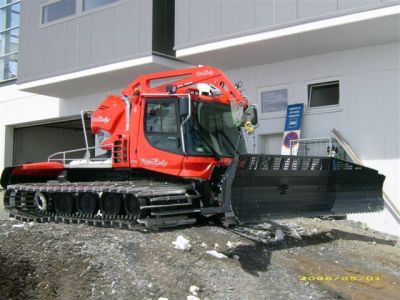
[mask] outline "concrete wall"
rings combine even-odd
[[[269,30],[273,28],[292,25],[299,22],[305,22],[317,18],[323,18],[332,17],[356,10],[377,8],[387,4],[399,2],[395,0],[176,0],[175,29],[175,49],[180,49],[202,43],[219,40],[238,35],[248,34],[259,31]]]
[[[366,165],[377,169],[386,176],[384,189],[400,208],[400,191],[398,187],[400,180],[400,137],[399,133],[400,123],[400,75],[399,63],[400,43],[392,43],[370,47],[361,48],[292,60],[254,67],[231,71],[227,73],[233,81],[242,80],[248,96],[256,103],[260,104],[260,89],[277,86],[287,86],[289,90],[289,104],[302,102],[307,106],[307,84],[312,82],[340,80],[340,104],[338,109],[327,111],[311,112],[306,108],[303,123],[302,138],[308,138],[329,136],[332,128],[338,129],[349,142]],[[258,136],[283,132],[285,114],[276,114],[272,116],[265,115],[261,117],[261,124],[257,131]],[[400,234],[400,227],[394,223],[390,216],[386,213],[375,215],[376,227],[382,230],[388,227]],[[371,215],[366,215],[364,221],[372,222]],[[261,137],[256,151],[261,151]]]
[[[94,11],[82,12],[80,6],[81,1],[77,1],[77,12],[74,16],[68,17],[52,24],[46,25],[41,25],[41,6],[49,1],[39,0],[21,1],[21,13],[18,80],[20,83],[70,72],[146,55],[152,52],[152,0],[121,0],[113,5],[98,9]]]

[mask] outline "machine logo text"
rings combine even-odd
[[[141,160],[142,165],[152,167],[166,167],[168,163],[165,159],[153,158],[149,159],[143,158]]]

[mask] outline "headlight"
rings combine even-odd
[[[100,144],[101,144],[107,139],[111,136],[109,132],[102,130],[101,130],[97,133],[97,137]]]

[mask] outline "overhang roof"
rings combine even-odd
[[[176,57],[193,64],[211,65],[226,70],[248,67],[325,53],[392,42],[398,42],[400,38],[400,5],[383,8],[311,22],[298,24],[293,26],[244,35],[238,37],[190,46],[176,50]]]
[[[187,67],[187,65],[176,60],[156,55],[149,55],[147,56],[93,68],[46,78],[18,84],[18,89],[22,91],[44,95],[65,99],[117,89],[118,90],[123,88],[136,78],[139,75],[173,69]]]

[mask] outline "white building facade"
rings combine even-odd
[[[400,1],[362,0],[210,0],[206,1],[184,0],[167,1],[133,0],[81,0],[21,1],[17,79],[8,77],[0,86],[0,168],[24,162],[46,159],[49,154],[64,149],[77,148],[84,143],[78,120],[81,109],[93,110],[108,94],[117,93],[139,74],[201,64],[222,68],[233,81],[242,80],[245,94],[260,107],[260,124],[254,140],[255,151],[262,153],[280,153],[287,104],[301,103],[305,105],[301,138],[328,137],[334,128],[342,134],[365,165],[376,169],[386,176],[384,191],[399,210],[400,207]],[[380,213],[348,216],[353,219],[365,222],[372,228],[400,235],[400,220],[386,209]],[[310,88],[327,96],[330,101],[325,102],[310,93]],[[3,12],[14,0],[3,0]]]

